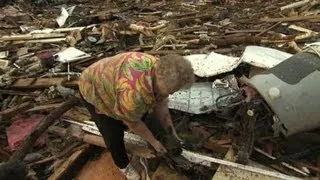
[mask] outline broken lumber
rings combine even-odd
[[[296,2],[286,5],[287,6],[283,6],[279,9],[282,11],[296,8],[301,7],[310,2],[312,1],[310,0],[304,0]]]
[[[37,127],[26,139],[20,146],[18,150],[13,154],[9,161],[11,161],[18,160],[16,161],[22,160],[36,141],[40,135],[44,133],[48,128],[50,126],[62,115],[67,111],[76,105],[81,101],[77,97],[73,97],[68,100],[60,106],[52,111],[50,114],[45,117]]]
[[[21,104],[20,104],[16,106],[5,110],[0,112],[0,117],[7,118],[9,118],[20,113],[25,111],[34,107],[34,104],[31,102],[26,102]]]
[[[193,16],[185,17],[178,19],[173,20],[174,23],[182,24],[185,23],[189,23],[195,21],[197,19],[207,19],[213,17],[215,14],[215,12],[210,12],[212,13],[207,13]]]
[[[261,21],[264,22],[268,22],[270,23],[282,21],[280,22],[292,22],[297,21],[312,20],[320,19],[320,15],[314,15],[312,16],[298,16],[292,17],[276,18],[262,18]]]
[[[52,33],[50,34],[30,34],[20,35],[16,35],[2,36],[0,39],[0,41],[11,41],[28,40],[42,39],[51,38],[56,38],[65,37],[66,35],[62,33]]]
[[[280,20],[279,22],[278,22],[266,29],[254,36],[256,36],[256,37],[260,36],[273,29],[282,23]]]
[[[35,97],[41,94],[37,92],[27,92],[23,91],[9,90],[0,90],[0,94],[14,95],[25,96],[30,96]]]
[[[15,45],[19,45],[29,43],[52,43],[67,42],[68,40],[68,38],[51,38],[49,39],[39,39],[27,40],[23,40],[15,41],[11,44]]]
[[[128,152],[141,157],[145,157],[147,158],[154,157],[154,152],[150,147],[146,146],[142,146],[139,144],[132,141],[126,141],[125,145]],[[89,134],[87,133],[83,133],[80,139],[84,142],[101,147],[106,147],[106,146],[102,137],[100,136]],[[59,136],[65,136],[67,133],[67,129],[59,127],[53,126],[51,127],[50,127],[48,131],[53,134],[55,134]]]
[[[286,175],[278,172],[270,171],[246,165],[239,164],[234,162],[226,161],[228,160],[223,160],[212,157],[207,156],[195,153],[190,151],[184,150],[182,153],[182,155],[191,161],[198,160],[198,161],[202,161],[202,163],[214,163],[222,165],[233,168],[240,169],[246,171],[264,175],[269,176],[273,178],[288,180],[302,180],[299,178],[295,177]]]
[[[79,150],[78,150],[75,152],[65,161],[59,167],[48,179],[49,180],[53,180],[62,179],[62,178],[67,172],[71,167],[77,163],[79,159],[87,153],[89,149],[89,146],[87,146],[83,148]]]
[[[53,104],[48,104],[44,105],[36,106],[26,111],[27,112],[34,112],[45,111],[49,111],[58,107],[63,103],[55,103]]]
[[[10,88],[23,89],[48,88],[52,86],[59,85],[61,85],[67,87],[77,87],[78,83],[77,79],[69,81],[67,81],[67,78],[60,78],[56,77],[58,78],[33,78],[17,79],[10,87]]]

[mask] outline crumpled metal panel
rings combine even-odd
[[[319,96],[320,88],[320,57],[317,55],[309,53],[300,53],[295,55],[276,66],[268,70],[264,73],[255,76],[250,79],[250,83],[261,95],[266,101],[278,118],[280,122],[284,125],[284,135],[288,136],[297,133],[314,129],[320,127],[320,94]]]
[[[249,64],[253,66],[262,68],[267,69],[271,68],[277,65],[292,56],[292,54],[291,54],[274,49],[265,47],[253,46],[247,46],[241,57],[241,61]]]
[[[169,101],[168,108],[173,109],[194,114],[202,114],[210,112],[218,109],[217,104],[217,99],[222,96],[229,94],[238,90],[239,89],[234,75],[230,75],[223,78],[225,79],[217,80],[214,82],[202,82],[196,83],[189,89],[177,91],[177,92],[169,96]],[[218,101],[220,106],[228,106],[228,97],[222,101]]]

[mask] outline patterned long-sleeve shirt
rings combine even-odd
[[[96,109],[97,113],[104,114],[115,119],[133,122],[142,118],[143,114],[150,110],[155,101],[155,98],[153,90],[153,81],[157,60],[154,56],[139,52],[127,52],[103,59],[91,65],[83,72],[79,81],[79,89],[85,100],[93,105]]]

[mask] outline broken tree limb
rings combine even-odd
[[[306,20],[313,20],[320,19],[320,15],[314,15],[312,16],[300,16],[292,17],[276,18],[262,18],[261,21],[264,22],[280,22],[278,21],[287,22],[301,21]]]
[[[227,46],[234,44],[236,45],[241,44],[260,44],[261,42],[261,38],[253,36],[242,36],[238,37],[230,37],[215,39],[210,40],[210,42],[218,46],[218,47],[222,47]]]
[[[253,30],[247,29],[249,30],[227,30],[226,29],[225,34],[230,34],[245,33],[260,33],[264,31],[263,29],[261,30]]]
[[[254,36],[256,36],[256,37],[260,36],[273,29],[282,23],[280,20],[278,23],[277,21],[277,23],[273,25],[261,32]]]
[[[42,119],[40,124],[37,127],[26,139],[20,146],[18,150],[13,154],[9,161],[20,160],[22,160],[28,152],[32,147],[34,143],[38,138],[39,136],[45,132],[48,128],[50,126],[62,115],[67,111],[76,105],[79,104],[80,100],[76,97],[74,97],[68,100],[60,106],[52,111],[52,112],[43,119]]]
[[[210,12],[212,13],[207,13],[194,16],[184,17],[180,19],[176,19],[172,21],[179,24],[180,24],[192,22],[196,20],[197,19],[207,19],[214,16],[215,14],[215,12]]]

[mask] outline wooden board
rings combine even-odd
[[[54,85],[62,84],[62,83],[64,80],[64,78],[27,78],[25,79],[19,79],[14,82],[11,86],[13,88],[47,88]]]
[[[253,179],[266,180],[278,180],[278,178],[275,178],[268,176],[243,170],[231,167],[220,165],[220,166],[213,177],[212,180],[234,180],[232,179],[241,180],[249,180]],[[249,163],[248,165],[271,171],[273,171],[272,169],[257,163],[253,161],[249,161]],[[234,153],[232,149],[230,149],[227,154],[225,158],[225,160],[228,160],[233,161],[234,159]]]
[[[60,106],[61,105],[63,104],[61,103],[56,103],[52,104],[48,104],[44,105],[36,106],[26,111],[27,112],[33,112],[44,111],[48,111],[56,108]]]
[[[0,116],[7,118],[9,118],[25,111],[31,108],[33,108],[34,104],[31,102],[27,102],[23,103],[13,107],[0,112]]]
[[[89,148],[89,146],[87,147],[79,150],[75,152],[65,161],[63,163],[48,179],[49,180],[57,180],[62,179],[62,178],[67,172],[70,167],[71,169],[71,166],[75,165],[79,158],[86,153]]]
[[[78,79],[72,79],[69,81],[68,82],[66,77],[58,77],[56,78],[30,78],[18,79],[9,87],[14,88],[21,88],[25,89],[40,88],[48,88],[51,86],[60,85],[60,84],[67,87],[77,87],[78,85]]]

